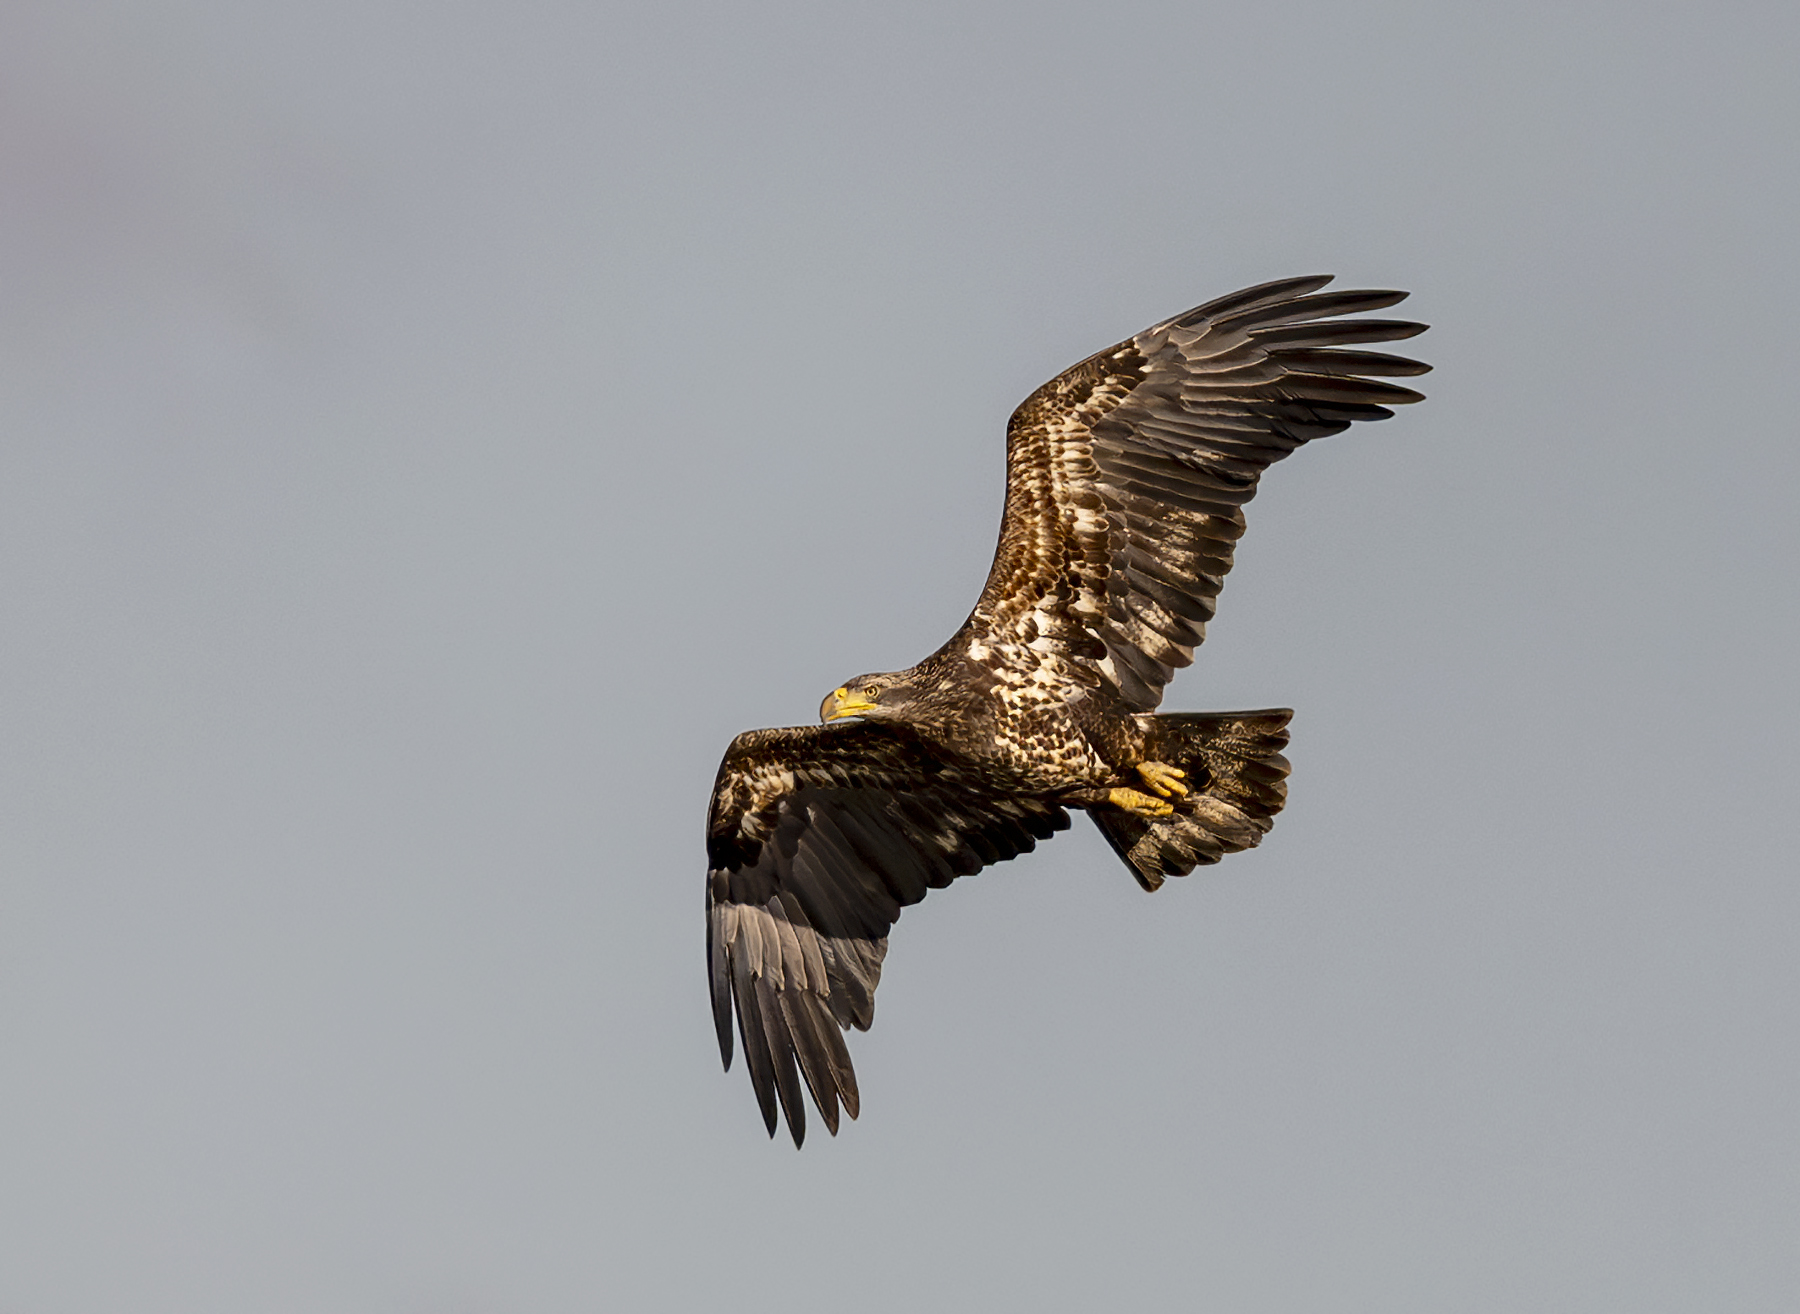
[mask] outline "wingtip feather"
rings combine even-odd
[[[1189,327],[1205,319],[1213,319],[1257,307],[1278,303],[1314,292],[1332,282],[1335,275],[1323,274],[1290,277],[1254,285],[1208,301],[1174,318],[1169,323]]]

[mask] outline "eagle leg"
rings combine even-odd
[[[1173,806],[1163,799],[1129,788],[1120,787],[1109,790],[1107,801],[1114,806],[1137,815],[1159,817],[1171,815],[1174,811]]]
[[[1146,761],[1135,765],[1136,772],[1154,793],[1165,799],[1175,795],[1186,796],[1190,790],[1182,781],[1187,773],[1183,770],[1158,761]]]

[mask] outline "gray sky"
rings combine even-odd
[[[0,1310],[7,1314],[419,1314],[616,1309],[1202,1308],[1239,1311],[1789,1311],[1800,1302],[1800,930],[1794,376],[1800,11],[1789,5],[782,5],[26,3],[0,16]],[[910,909],[895,934],[874,1032],[853,1038],[864,1118],[801,1152],[765,1139],[745,1075],[720,1073],[702,983],[702,812],[720,752],[740,728],[804,722],[845,675],[915,661],[961,621],[985,573],[999,511],[1004,418],[1037,382],[1154,320],[1250,282],[1315,271],[1415,291],[1428,403],[1305,450],[1266,480],[1210,639],[1169,708],[1295,707],[1292,802],[1264,847],[1146,897],[1089,825]]]

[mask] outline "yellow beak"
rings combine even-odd
[[[822,701],[820,712],[821,723],[837,719],[861,715],[875,707],[874,703],[855,695],[851,695],[846,688],[840,687]]]

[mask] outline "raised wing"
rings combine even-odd
[[[804,1140],[805,1116],[799,1085],[802,1075],[830,1132],[837,1133],[839,1103],[856,1118],[860,1096],[841,1030],[869,1028],[889,930],[905,906],[983,866],[1016,856],[1070,824],[1065,809],[1042,800],[994,795],[929,751],[903,726],[860,724],[751,731],[736,738],[720,766],[709,813],[707,915],[708,960],[714,1018],[725,1067],[731,1067],[733,1005],[750,1075],[769,1134],[775,1134],[777,1098],[797,1147]]]
[[[1408,294],[1392,291],[1319,292],[1331,276],[1312,276],[1260,285],[1202,305],[1085,360],[1036,390],[1009,422],[1007,500],[995,564],[961,638],[984,646],[1025,648],[1075,682],[1107,681],[1138,712],[1155,709],[1174,670],[1190,664],[1244,528],[1242,510],[1264,469],[1310,439],[1338,433],[1354,421],[1389,418],[1389,406],[1422,400],[1421,393],[1364,376],[1415,376],[1430,368],[1414,360],[1345,346],[1409,338],[1427,326],[1406,321],[1334,318],[1393,306]]]

